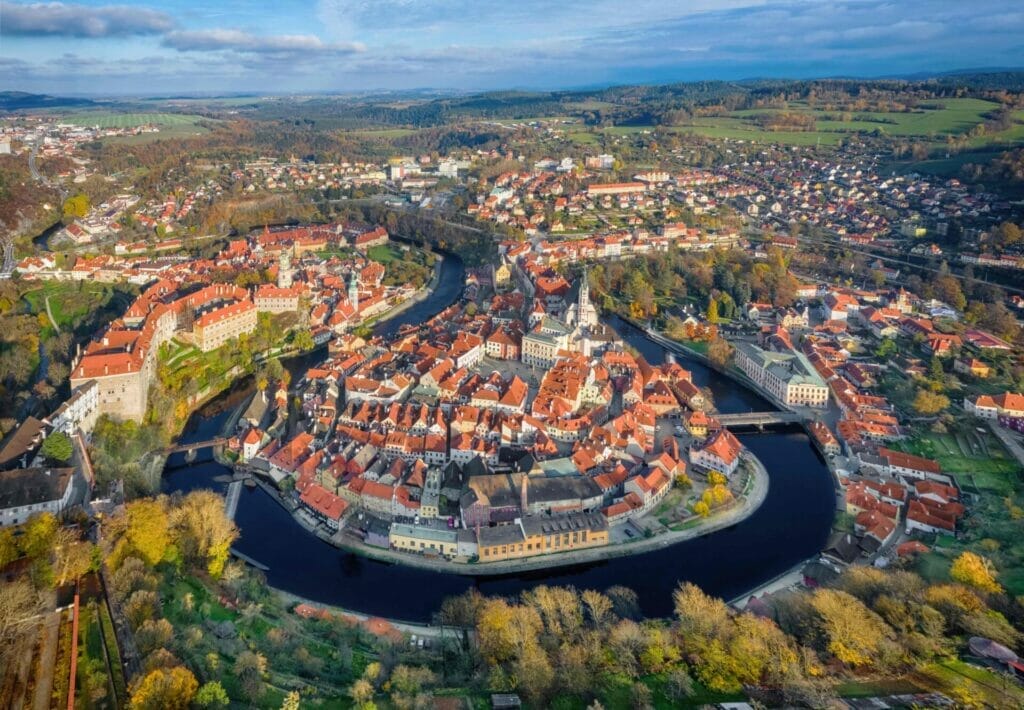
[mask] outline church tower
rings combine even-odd
[[[576,308],[579,327],[592,327],[596,325],[598,320],[596,310],[590,301],[588,276],[586,271],[584,270],[579,290],[577,307]]]
[[[353,270],[350,274],[350,278],[348,288],[348,299],[355,312],[359,311],[358,279],[356,272]]]

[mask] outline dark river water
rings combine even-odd
[[[711,594],[728,599],[740,596],[821,550],[831,526],[835,502],[831,479],[825,464],[802,430],[738,436],[764,464],[770,475],[770,490],[762,506],[751,517],[725,530],[656,551],[577,566],[496,577],[461,576],[378,562],[336,549],[307,532],[281,506],[259,488],[243,490],[235,520],[242,534],[235,548],[270,568],[267,574],[269,585],[312,600],[395,619],[427,622],[444,598],[475,587],[485,594],[512,595],[537,584],[564,585],[601,590],[620,584],[636,590],[644,614],[663,617],[672,613],[672,592],[680,581],[692,581]],[[737,412],[771,408],[761,397],[699,363],[680,358],[680,363],[692,372],[696,385],[709,387],[720,412]],[[206,449],[193,464],[185,464],[182,453],[171,457],[165,471],[165,488],[170,491],[209,487],[223,491],[229,470],[213,461]],[[378,333],[390,333],[404,323],[422,322],[457,299],[463,284],[461,262],[449,256],[443,267],[441,282],[433,296],[378,327]],[[181,440],[199,441],[219,431],[227,414],[222,403],[215,402],[194,415]],[[626,324],[612,318],[611,325],[652,363],[664,362],[665,351]],[[300,361],[290,365],[299,371],[308,364]]]

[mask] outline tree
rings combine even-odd
[[[136,501],[128,505],[128,524],[126,532],[126,538],[133,549],[151,566],[155,565],[164,558],[170,543],[169,519],[163,498]]]
[[[236,676],[241,682],[243,691],[249,700],[254,702],[263,694],[263,678],[267,672],[267,660],[263,655],[252,651],[243,651],[236,659],[233,669]]]
[[[198,682],[192,672],[181,666],[169,669],[163,668],[153,670],[134,683],[131,689],[130,707],[134,710],[184,710],[190,706],[198,688]]]
[[[299,710],[300,706],[300,695],[298,691],[290,691],[285,697],[281,706],[281,710]]]
[[[591,620],[594,626],[599,628],[602,627],[613,614],[613,603],[605,594],[592,590],[584,590],[581,595],[583,602],[586,607]]]
[[[721,368],[726,367],[732,356],[733,352],[733,348],[725,339],[716,336],[709,344],[707,354],[712,363]]]
[[[697,515],[701,517],[707,517],[710,513],[710,507],[708,503],[702,500],[695,502],[693,508],[693,512]]]
[[[197,705],[204,708],[225,708],[230,704],[230,700],[225,690],[219,681],[210,681],[201,686],[196,693],[193,702]]]
[[[22,553],[33,559],[39,558],[48,559],[53,548],[59,526],[56,517],[50,512],[33,515],[26,524],[19,543]]]
[[[934,416],[947,409],[950,405],[950,401],[948,397],[942,394],[933,392],[922,388],[918,392],[912,404],[913,408],[920,414],[924,416]]]
[[[716,325],[719,321],[719,307],[717,299],[711,298],[709,304],[707,311],[707,320],[711,323]]]
[[[953,579],[966,585],[992,593],[1002,593],[1002,588],[995,579],[996,573],[991,562],[984,557],[965,550],[952,564],[950,570],[950,575]]]
[[[175,541],[186,560],[204,563],[210,575],[216,579],[220,577],[228,557],[230,548],[238,535],[238,529],[226,514],[224,498],[208,490],[190,492],[170,516],[170,527]]]
[[[90,207],[90,201],[88,196],[82,193],[80,193],[66,199],[63,204],[62,211],[65,222],[69,222],[75,219],[84,217],[88,214]]]
[[[879,344],[875,351],[875,356],[881,360],[888,360],[898,352],[898,347],[895,340],[891,338],[884,338]]]
[[[348,690],[348,694],[357,708],[365,708],[372,706],[372,702],[375,692],[373,685],[364,678],[360,678],[351,685]]]
[[[40,450],[41,454],[50,461],[65,463],[69,461],[73,453],[73,446],[69,437],[62,432],[58,431],[53,431],[44,441]]]
[[[19,553],[17,541],[14,534],[14,529],[10,527],[0,528],[0,569],[2,569],[19,557]]]
[[[886,662],[895,652],[893,630],[877,615],[849,593],[831,589],[819,589],[811,596],[811,605],[817,613],[821,631],[826,640],[826,650],[842,663],[855,667],[885,666]]]

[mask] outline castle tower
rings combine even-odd
[[[348,289],[348,299],[353,308],[357,313],[359,309],[358,280],[355,270],[351,271]]]
[[[280,288],[290,288],[293,283],[293,273],[291,257],[291,251],[288,249],[283,249],[279,258],[279,266],[277,283]]]

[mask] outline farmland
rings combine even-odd
[[[118,113],[96,112],[77,112],[62,117],[62,120],[73,124],[104,129],[109,128],[132,128],[147,125],[154,125],[159,127],[196,126],[200,121],[208,120],[201,116],[185,114],[169,113]]]
[[[998,108],[997,103],[973,98],[954,98],[922,104],[919,108],[909,112],[827,111],[811,107],[804,102],[793,102],[784,108],[766,108],[735,111],[723,116],[697,117],[684,124],[659,129],[679,133],[693,133],[710,138],[778,143],[792,145],[834,145],[854,134],[876,133],[894,138],[915,139],[929,143],[936,147],[944,145],[946,137],[963,136],[986,120],[986,114]],[[1014,125],[1004,131],[967,138],[967,146],[973,149],[1024,143],[1024,111],[1014,113]],[[814,130],[801,131],[769,130],[757,123],[759,117],[783,112],[814,116]],[[599,130],[610,135],[625,135],[655,130],[653,125],[611,126]],[[592,134],[576,132],[569,134],[570,139],[580,143],[592,142]]]

